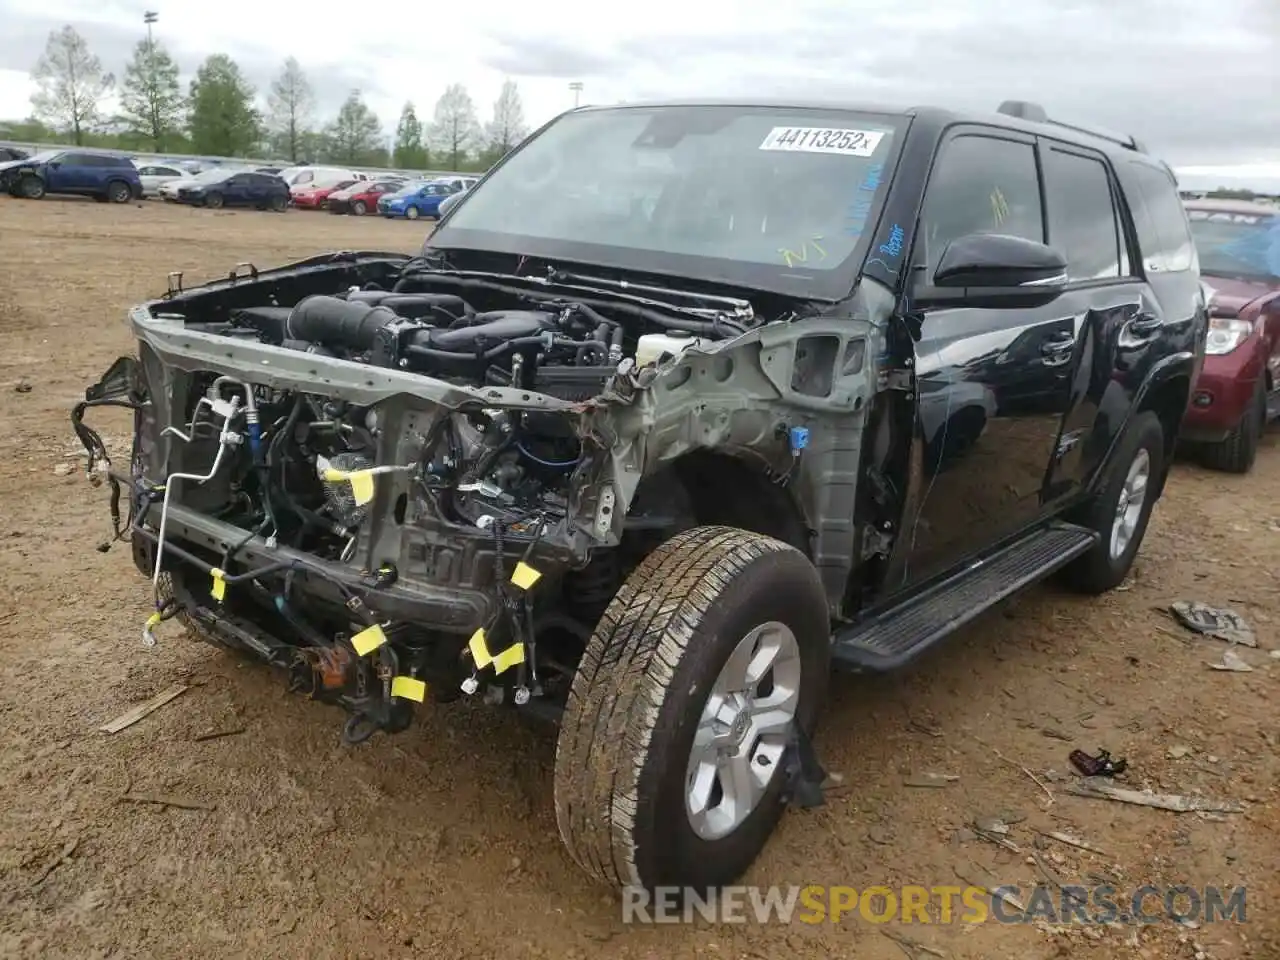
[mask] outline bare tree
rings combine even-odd
[[[523,107],[517,84],[511,80],[506,80],[493,107],[493,115],[486,131],[487,148],[493,153],[495,162],[507,153],[527,136],[528,132],[523,112]]]
[[[437,102],[433,120],[428,136],[428,140],[432,150],[450,156],[450,170],[457,170],[461,161],[479,138],[480,128],[473,101],[462,84],[449,85]]]
[[[99,58],[90,51],[83,37],[70,25],[65,25],[61,30],[51,31],[44,52],[33,69],[32,76],[39,88],[30,98],[37,117],[63,132],[69,132],[77,146],[82,145],[84,132],[100,121],[99,101],[114,85],[114,76],[104,72]]]
[[[298,160],[309,131],[314,99],[312,88],[298,61],[293,56],[285,60],[283,72],[273,83],[268,97],[269,127],[277,149],[286,154],[292,163]]]

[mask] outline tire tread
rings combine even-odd
[[[794,549],[778,540],[732,527],[704,526],[681,533],[662,544],[642,561],[611,601],[589,641],[570,690],[557,746],[554,793],[558,830],[572,860],[595,879],[613,886],[642,883],[634,857],[638,783],[670,684],[695,630],[722,590],[751,563],[768,554]]]

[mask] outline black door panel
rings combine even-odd
[[[1043,512],[1042,491],[1070,398],[1081,317],[1063,313],[1069,305],[1065,298],[1037,310],[948,309],[926,312],[916,358],[918,405],[926,489],[913,516],[907,517],[903,532],[912,545],[904,573],[904,586],[916,583],[1036,521]]]

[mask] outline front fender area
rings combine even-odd
[[[610,452],[614,488],[601,510],[613,509],[614,536],[621,537],[627,510],[642,480],[676,463],[687,490],[691,474],[723,478],[718,483],[742,483],[744,475],[725,465],[727,459],[751,466],[749,472],[782,491],[795,506],[794,526],[779,518],[751,517],[753,506],[762,513],[779,509],[779,501],[725,492],[719,516],[732,513],[736,525],[792,540],[805,530],[805,550],[819,567],[832,611],[840,604],[855,554],[854,511],[866,413],[876,388],[874,365],[869,355],[870,324],[846,318],[819,318],[767,325],[735,339],[688,350],[654,368],[644,368],[614,384],[614,391],[584,424]],[[715,487],[699,483],[704,504]]]
[[[1109,444],[1090,480],[1087,492],[1094,493],[1104,481],[1118,445],[1136,414],[1150,410],[1157,414],[1164,432],[1165,468],[1158,481],[1157,496],[1161,492],[1179,439],[1193,384],[1198,380],[1204,354],[1187,351],[1170,354],[1154,365],[1130,401],[1120,383],[1112,381],[1099,409],[1098,422],[1094,425],[1095,436],[1105,437]]]

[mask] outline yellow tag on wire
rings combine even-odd
[[[163,621],[163,615],[159,612],[155,612],[148,617],[145,624],[145,629],[149,631],[152,630]]]
[[[350,482],[354,501],[358,505],[366,504],[373,499],[375,491],[374,474],[366,469],[347,474],[346,479]]]
[[[362,505],[372,501],[375,492],[374,471],[369,469],[350,471],[343,471],[332,467],[328,467],[323,470],[322,479],[328,482],[346,482],[351,485],[353,498],[357,505]]]
[[[493,658],[494,674],[500,674],[511,667],[525,662],[524,644],[517,642]]]
[[[408,676],[397,676],[392,679],[391,688],[391,695],[420,703],[424,702],[427,689],[426,682]]]
[[[212,583],[210,591],[212,598],[220,602],[225,598],[226,590],[225,573],[216,567],[211,570]]]
[[[510,579],[512,583],[523,590],[528,590],[540,579],[541,573],[523,561],[519,561],[513,571]]]
[[[485,631],[482,627],[477,629],[470,639],[468,646],[474,661],[478,667],[483,668],[491,661],[487,648]]]
[[[387,642],[387,638],[380,625],[375,624],[354,635],[351,639],[352,645],[359,656],[364,656],[379,648]]]
[[[492,664],[495,673],[499,674],[513,666],[525,662],[525,653],[523,643],[518,642],[510,646],[496,655],[491,655],[487,647],[485,631],[482,627],[474,633],[469,642],[469,649],[476,665],[482,669]]]

